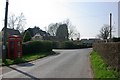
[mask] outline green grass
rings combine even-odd
[[[54,52],[45,52],[43,53],[38,53],[26,55],[22,56],[22,58],[19,58],[15,60],[7,59],[6,58],[6,62],[2,63],[3,67],[4,65],[8,66],[10,65],[17,64],[27,62],[39,59],[50,55],[57,54]]]
[[[91,63],[94,75],[94,78],[117,78],[118,77],[117,72],[112,69],[109,69],[109,66],[104,62],[103,58],[99,55],[98,54],[97,52],[93,51],[91,54],[90,59],[91,57]]]

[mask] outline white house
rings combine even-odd
[[[43,40],[43,36],[42,36],[38,33],[36,34],[32,37],[32,40]]]

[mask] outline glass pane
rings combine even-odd
[[[18,42],[18,57],[20,57],[20,42]]]
[[[10,41],[10,48],[9,46],[10,50],[10,54],[13,59],[14,51],[14,42],[12,41]]]

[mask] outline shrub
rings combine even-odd
[[[120,66],[119,68],[120,64],[119,62],[120,54],[120,42],[110,42],[106,43],[96,43],[93,45],[93,49],[96,51],[102,56],[106,63],[116,69],[119,69],[120,71]]]
[[[68,41],[63,41],[61,42],[57,41],[53,41],[52,44],[53,47],[51,48],[56,49],[76,49],[87,48],[91,48],[93,46],[86,44],[80,44],[80,42]]]
[[[52,44],[52,48],[54,49],[58,49],[60,44],[59,43],[58,41],[53,41]]]
[[[69,49],[73,49],[77,46],[75,45],[74,45],[72,41],[64,41],[66,42],[62,42],[62,48]]]
[[[81,45],[72,41],[64,41],[66,42],[62,42],[62,48],[67,49],[80,49],[81,47]]]
[[[48,52],[52,51],[52,42],[50,41],[28,41],[30,42],[23,43],[22,48],[23,46],[23,56],[25,54],[29,54],[43,52]]]
[[[120,36],[119,38],[115,37],[111,40],[113,40],[113,42],[120,42]]]
[[[31,36],[29,32],[30,31],[26,31],[24,37],[23,38],[23,42],[26,42],[31,40]]]

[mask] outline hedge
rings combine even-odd
[[[87,44],[80,44],[80,42],[68,41],[63,41],[61,42],[57,41],[53,41],[53,48],[56,49],[77,49],[86,48],[90,48],[92,46],[88,46]]]
[[[107,43],[96,43],[93,45],[93,49],[99,53],[104,59],[107,64],[114,68],[118,70],[120,70],[120,42],[109,42]]]
[[[114,37],[112,40],[114,41],[112,42],[120,42],[120,37],[116,38],[118,37]]]
[[[66,42],[62,42],[62,48],[67,49],[76,49],[81,47],[77,46],[77,44],[75,44],[71,41],[64,41]]]
[[[30,42],[23,43],[22,46],[23,52],[23,56],[25,54],[29,54],[43,52],[48,52],[52,51],[52,42],[50,41],[28,41]]]
[[[58,41],[53,41],[52,44],[52,48],[55,49],[59,49],[60,47],[60,42]]]

